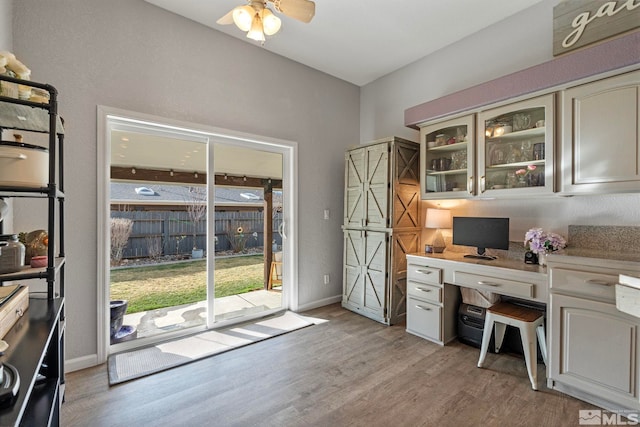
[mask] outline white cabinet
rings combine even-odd
[[[606,266],[607,262],[600,263],[587,260],[583,263],[573,261],[559,262],[553,261],[549,263],[550,272],[549,339],[549,352],[548,383],[550,387],[610,410],[640,410],[640,376],[638,369],[640,346],[640,319],[617,310],[615,303],[615,284],[620,273],[630,272],[622,268],[610,268]],[[640,269],[638,265],[629,267],[634,271]]]
[[[478,174],[477,195],[496,197],[516,195],[520,196],[554,192],[554,180],[554,95],[550,94],[497,108],[483,111],[478,114]]]
[[[419,147],[416,143],[398,138],[388,138],[348,150],[345,156],[345,191],[343,292],[342,305],[346,308],[386,324],[393,324],[403,321],[406,313],[406,253],[419,251],[420,245]]]
[[[610,402],[631,409],[640,409],[640,404],[638,400],[636,364],[638,357],[638,323],[630,317],[622,315],[613,304],[566,296],[551,294],[551,317],[552,363],[550,367],[550,378],[563,384],[590,393]]]
[[[562,113],[561,122],[562,136],[561,191],[566,193],[577,194],[599,192],[619,192],[640,191],[640,108],[640,70],[606,79],[568,89],[562,95]]]
[[[552,193],[554,189],[554,164],[555,94],[550,94],[486,110],[453,119],[421,126],[421,194],[423,199],[487,197],[500,197],[523,196]]]
[[[474,182],[475,162],[475,115],[471,114],[462,117],[424,126],[420,130],[421,170],[421,194],[423,199],[457,198],[472,197],[475,193]]]
[[[407,256],[407,318],[406,331],[441,345],[443,345],[457,337],[457,330],[456,314],[459,303],[460,293],[456,286],[444,283],[444,271],[425,257],[415,256]]]

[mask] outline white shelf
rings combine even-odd
[[[467,174],[467,170],[466,168],[464,169],[449,170],[443,171],[434,171],[428,170],[427,173],[429,175],[446,175],[463,174]]]
[[[486,139],[492,141],[500,140],[504,141],[519,140],[532,137],[545,135],[545,127],[540,127],[538,128],[533,128],[520,131],[511,132],[500,136],[494,136]]]
[[[510,163],[501,164],[488,166],[487,169],[500,169],[517,168],[526,167],[531,165],[540,166],[544,166],[546,160],[542,159],[543,160],[535,160],[522,162]]]
[[[467,141],[463,141],[465,142],[462,142],[440,146],[428,148],[427,151],[445,152],[462,150],[467,148]]]

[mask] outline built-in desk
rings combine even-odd
[[[548,284],[546,268],[535,264],[526,264],[520,260],[505,259],[485,260],[464,257],[464,254],[446,252],[442,254],[429,254],[417,253],[407,255],[407,331],[442,345],[456,337],[457,313],[460,300],[459,287],[471,288],[543,303],[548,301]]]

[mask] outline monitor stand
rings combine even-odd
[[[494,260],[498,258],[496,256],[486,255],[486,253],[485,248],[478,248],[476,254],[470,254],[464,255],[464,258],[469,258],[487,260]]]

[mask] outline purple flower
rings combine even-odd
[[[529,248],[532,252],[539,254],[543,254],[548,252],[552,252],[566,247],[566,240],[561,236],[555,233],[545,232],[540,228],[533,228],[525,233],[525,238],[524,245]]]

